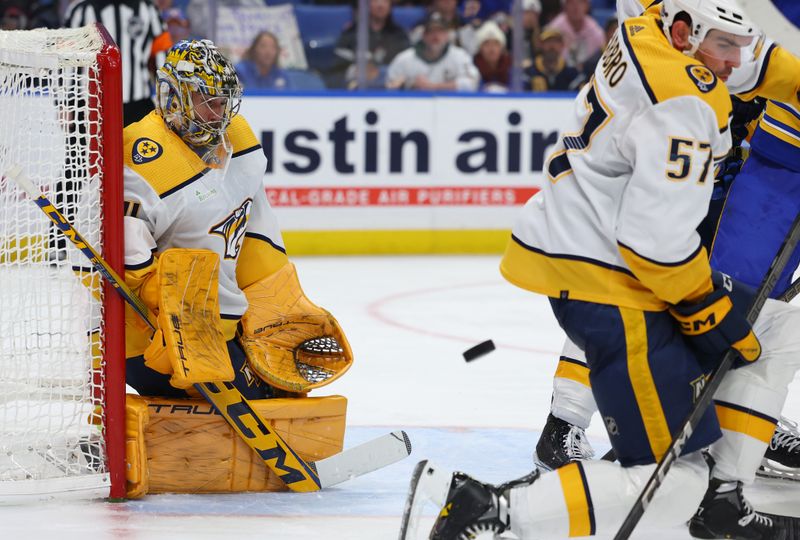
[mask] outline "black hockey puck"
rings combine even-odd
[[[480,343],[463,352],[463,356],[466,362],[470,362],[495,350],[495,345],[491,339]]]

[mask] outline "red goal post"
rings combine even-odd
[[[122,220],[122,73],[119,49],[101,24],[81,28],[0,32],[0,212],[0,504],[65,497],[125,497],[125,389],[124,306],[120,298],[70,243],[65,241],[36,206],[4,173],[17,165],[54,202],[80,232],[118,273],[124,272],[124,244]]]

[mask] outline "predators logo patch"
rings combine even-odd
[[[209,231],[210,234],[222,236],[225,241],[224,259],[235,259],[241,247],[241,243],[246,231],[246,226],[253,203],[252,199],[248,198],[235,210],[221,222],[213,226]]]
[[[708,93],[717,85],[717,78],[713,72],[705,66],[695,65],[685,67],[690,78],[702,93]]]
[[[160,157],[163,151],[161,145],[148,138],[139,138],[134,142],[132,152],[132,159],[135,164],[142,164],[152,161]]]

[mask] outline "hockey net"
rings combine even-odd
[[[0,503],[59,497],[121,497],[124,493],[124,327],[121,303],[81,253],[57,231],[34,203],[5,173],[17,165],[118,272],[122,256],[121,207],[121,74],[118,51],[101,25],[82,28],[0,32],[0,201]]]

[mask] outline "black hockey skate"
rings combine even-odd
[[[800,482],[800,434],[796,423],[782,417],[778,424],[766,451],[757,475],[761,477],[786,479]]]
[[[709,487],[699,508],[689,523],[689,531],[693,538],[708,539],[760,540],[787,540],[787,535],[785,528],[768,517],[755,512],[743,495],[741,482],[723,482],[717,479],[711,478],[709,482]]]
[[[482,483],[461,472],[450,473],[442,470],[427,461],[422,461],[417,466],[412,478],[411,487],[401,525],[400,540],[409,540],[417,538],[416,533],[421,506],[427,500],[436,503],[441,509],[428,538],[432,540],[471,540],[479,538],[486,540],[496,538],[509,527],[510,521],[508,497],[511,489],[518,486],[531,484],[538,478],[539,472],[535,471],[521,478],[496,486]],[[442,483],[446,478],[450,481],[446,484]]]
[[[541,469],[547,471],[554,470],[571,462],[587,460],[594,456],[594,452],[586,437],[584,430],[581,428],[549,414],[546,423],[536,447],[534,455],[534,463]]]

